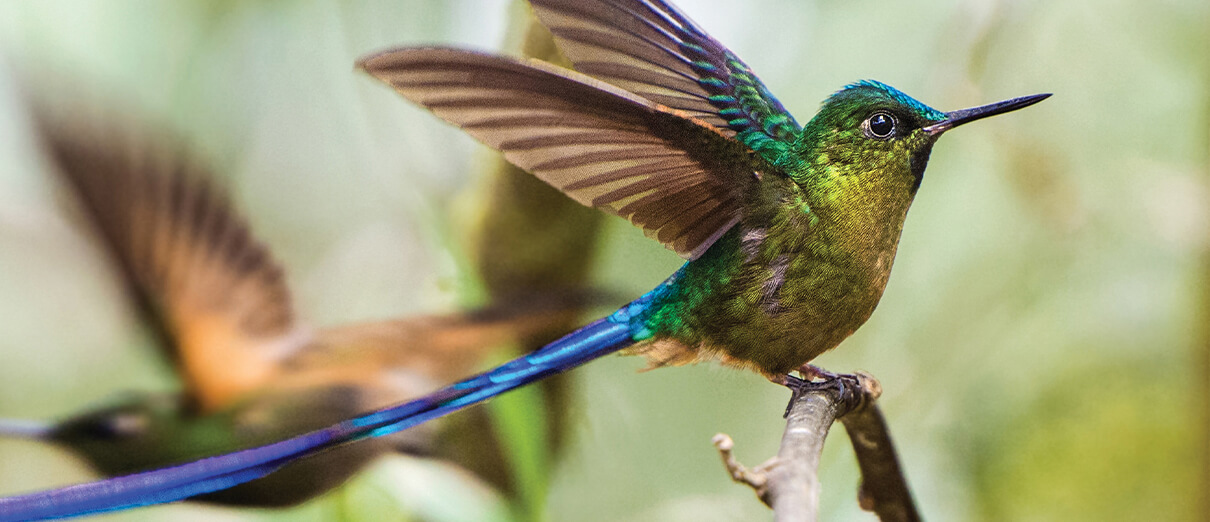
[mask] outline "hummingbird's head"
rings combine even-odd
[[[843,176],[875,176],[878,181],[904,187],[912,193],[919,187],[933,144],[945,131],[968,122],[1029,106],[1051,95],[1045,94],[1017,98],[979,107],[945,113],[932,108],[888,85],[872,80],[864,80],[847,86],[826,99],[818,113],[805,127],[803,143],[815,149],[805,156],[814,160],[813,169]]]
[[[52,426],[41,439],[69,449],[86,460],[100,471],[108,474],[129,473],[163,462],[157,461],[166,444],[172,444],[184,410],[182,400],[176,395],[148,393],[127,393],[104,407],[89,410],[69,417]]]

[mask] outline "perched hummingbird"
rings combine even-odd
[[[537,351],[418,399],[276,444],[153,472],[0,501],[0,508],[25,516],[68,516],[182,498],[243,482],[305,455],[353,440],[391,434],[618,350],[644,354],[657,366],[712,360],[756,371],[778,383],[794,370],[816,374],[807,363],[851,335],[871,315],[885,288],[907,210],[919,188],[932,146],[943,133],[965,123],[1029,106],[1049,96],[1045,93],[944,114],[881,82],[860,80],[831,95],[807,124],[801,127],[743,62],[670,4],[660,0],[530,0],[536,12],[579,73],[546,64],[454,49],[428,48],[392,50],[363,59],[358,65],[408,98],[502,152],[505,157],[579,201],[626,218],[690,261],[655,289],[626,306]]]
[[[106,475],[128,474],[278,441],[417,396],[476,370],[493,348],[568,319],[567,303],[543,297],[530,302],[503,304],[463,315],[420,317],[343,326],[314,332],[295,317],[282,271],[212,181],[203,163],[151,125],[86,109],[59,114],[46,107],[39,126],[55,166],[76,195],[85,220],[95,224],[98,239],[122,273],[130,293],[186,386],[182,393],[127,393],[114,403],[47,425],[0,421],[0,435],[31,437],[68,448]],[[341,484],[377,456],[392,450],[451,458],[459,451],[435,440],[433,430],[409,431],[344,447],[298,463],[271,476],[193,499],[216,503],[255,506],[288,506],[307,500]],[[490,434],[479,433],[467,443],[490,444]]]

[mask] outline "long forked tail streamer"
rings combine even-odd
[[[347,442],[394,433],[417,425],[616,351],[633,343],[627,311],[641,305],[636,301],[613,315],[596,321],[536,351],[412,401],[364,415],[329,427],[273,444],[208,458],[177,466],[14,497],[0,498],[0,522],[65,518],[175,501],[224,489],[262,477],[293,461]]]

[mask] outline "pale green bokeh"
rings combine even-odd
[[[746,60],[802,122],[829,93],[858,78],[881,79],[944,111],[1042,91],[1056,95],[1036,107],[962,128],[940,141],[907,224],[894,274],[881,305],[868,325],[820,364],[837,371],[865,369],[882,379],[885,409],[920,507],[929,520],[1195,520],[1205,505],[1205,311],[1210,77],[1210,5],[1201,0],[1152,3],[1032,0],[992,2],[684,1],[681,8]],[[435,43],[497,49],[506,31],[506,1],[376,1],[365,2],[12,2],[0,4],[0,60],[12,66],[47,65],[78,82],[64,91],[116,93],[184,130],[219,164],[240,207],[288,271],[300,311],[317,325],[453,308],[469,293],[452,209],[489,153],[352,68],[354,58],[390,46]],[[750,492],[729,482],[708,442],[716,431],[733,435],[741,459],[754,466],[776,451],[786,393],[755,375],[706,366],[636,373],[640,360],[611,357],[579,370],[571,447],[550,483],[549,520],[757,520],[769,517]],[[2,74],[0,86],[0,416],[55,418],[124,389],[170,389],[174,384],[150,350],[103,259],[57,198]],[[476,520],[504,515],[493,496],[440,466],[393,458],[329,500],[274,515],[176,505],[113,515],[112,520],[215,519],[396,519],[398,506],[433,520]],[[596,280],[635,297],[675,270],[681,260],[620,220],[612,220]],[[90,478],[83,465],[51,447],[0,440],[0,493],[16,493]],[[821,470],[826,520],[862,519],[854,501],[857,476],[842,428],[836,427]]]

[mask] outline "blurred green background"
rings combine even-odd
[[[750,65],[804,123],[826,95],[857,78],[881,79],[944,111],[1042,91],[1056,94],[1038,107],[964,128],[941,140],[906,226],[894,274],[878,312],[852,339],[817,361],[833,371],[868,370],[883,382],[883,403],[919,505],[929,520],[1208,520],[1207,385],[1210,381],[1208,226],[1210,222],[1210,4],[1203,0],[1111,1],[862,2],[781,0],[735,2],[681,0],[678,5]],[[75,79],[64,91],[112,93],[176,126],[219,164],[236,201],[287,270],[302,314],[317,325],[455,309],[478,291],[467,270],[468,226],[479,202],[474,188],[494,161],[492,154],[353,69],[354,58],[386,47],[437,43],[500,50],[520,12],[510,1],[88,1],[0,2],[0,64],[48,67]],[[787,393],[755,375],[705,366],[636,373],[644,361],[613,356],[576,371],[569,448],[551,476],[546,519],[586,521],[760,520],[770,516],[747,489],[730,483],[708,441],[718,431],[734,436],[739,457],[753,466],[776,452]],[[126,389],[173,389],[177,384],[154,353],[86,229],[69,216],[14,97],[11,74],[0,71],[0,416],[53,419]],[[108,516],[108,520],[482,520],[506,518],[500,498],[439,463],[393,456],[329,498],[287,512],[247,511],[177,504]],[[675,270],[681,260],[619,219],[609,219],[591,278],[600,286],[636,297]],[[9,494],[89,479],[88,468],[56,448],[0,440],[0,493]],[[825,520],[873,519],[856,508],[856,465],[839,426],[830,440],[821,472]]]

